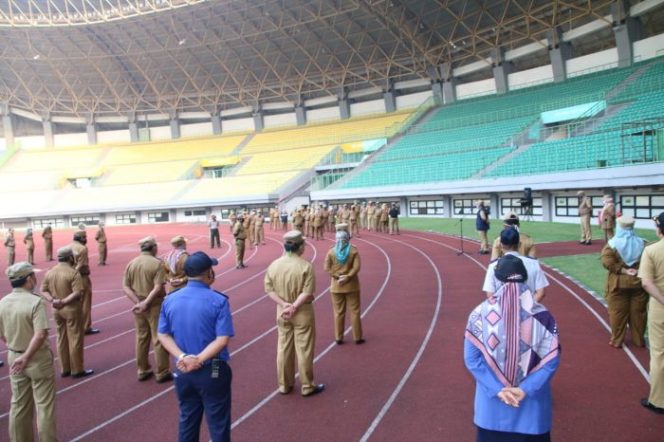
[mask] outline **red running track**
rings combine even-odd
[[[314,262],[317,275],[316,313],[317,329],[315,378],[328,386],[323,394],[309,398],[276,395],[276,337],[274,304],[263,294],[263,276],[267,265],[281,254],[280,235],[267,230],[267,245],[247,251],[247,269],[235,270],[228,230],[222,230],[223,248],[209,250],[205,226],[174,224],[109,228],[109,266],[95,267],[96,244],[90,244],[94,293],[93,325],[103,330],[102,334],[86,337],[86,366],[97,370],[95,375],[83,380],[57,379],[58,435],[63,440],[131,441],[176,441],[178,409],[172,386],[136,382],[133,322],[128,303],[121,290],[121,274],[127,262],[138,253],[137,239],[153,233],[167,252],[169,238],[184,233],[189,239],[189,251],[202,250],[222,258],[215,288],[229,295],[237,336],[231,340],[233,379],[233,439],[238,441],[279,440],[474,440],[475,432],[472,422],[473,380],[462,365],[463,334],[468,313],[484,298],[481,289],[487,257],[471,254],[457,255],[459,239],[431,233],[408,232],[398,236],[365,234],[353,241],[361,252],[363,267],[361,274],[365,345],[335,345],[327,278],[322,269],[325,254],[332,241],[310,241],[304,257]],[[639,349],[616,350],[609,347],[605,308],[594,298],[561,276],[550,272],[551,283],[545,303],[559,321],[563,350],[561,366],[554,380],[554,439],[571,441],[604,440],[661,441],[664,419],[644,410],[637,401],[647,393],[647,351]],[[10,391],[7,366],[0,368],[0,441],[7,433]],[[588,248],[573,244],[542,244],[540,250],[567,254],[588,253]],[[70,232],[56,232],[56,247],[69,241]],[[49,268],[42,260],[42,243],[37,241],[37,268]],[[6,294],[10,289],[3,277],[0,288]],[[470,241],[465,250],[477,250]],[[24,256],[19,246],[18,260]],[[0,358],[7,358],[3,347]]]

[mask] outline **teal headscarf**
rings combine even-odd
[[[349,234],[345,231],[338,231],[336,234],[336,244],[335,248],[337,261],[341,264],[345,264],[348,260],[350,249]]]
[[[614,237],[608,241],[608,245],[617,251],[626,265],[631,266],[639,261],[644,248],[644,240],[635,235],[635,234],[632,228],[627,229],[623,228],[618,224],[616,227],[616,233]]]

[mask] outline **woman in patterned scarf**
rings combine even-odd
[[[165,258],[165,263],[167,268],[167,272],[169,285],[168,294],[186,285],[188,279],[184,269],[184,265],[187,258],[189,256],[186,250],[186,240],[183,236],[179,235],[171,239],[171,244],[173,248]]]
[[[527,273],[522,261],[517,256],[507,255],[498,261],[495,271],[496,277],[504,283],[496,292],[494,296],[476,307],[470,315],[465,333],[464,354],[465,365],[474,377],[476,382],[474,422],[478,429],[477,441],[549,441],[552,418],[550,381],[559,364],[560,349],[556,321],[544,306],[535,302],[532,294],[525,283]]]

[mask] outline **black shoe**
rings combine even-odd
[[[355,341],[355,344],[360,345],[365,343],[366,342],[364,338],[363,340],[362,338],[360,339]]]
[[[0,367],[4,366],[4,362],[2,361],[0,361]]]
[[[586,243],[586,245],[591,245],[592,243],[589,239]]]
[[[323,384],[319,384],[315,386],[314,390],[306,394],[303,394],[304,397],[308,397],[319,394],[325,390],[325,385]]]
[[[71,376],[73,378],[82,378],[94,374],[94,370],[90,369],[86,369],[81,372],[76,373],[72,373]]]
[[[587,241],[583,240],[584,241],[579,241],[579,244],[584,245],[586,245]]]
[[[172,381],[174,378],[172,374],[172,373],[169,372],[168,374],[156,380],[157,383],[160,384]]]
[[[151,378],[151,377],[155,374],[151,371],[140,374],[138,377],[138,381],[140,382],[143,382]]]
[[[651,411],[657,414],[664,414],[664,408],[661,408],[656,406],[649,402],[650,401],[646,398],[642,398],[640,402],[642,406]]]
[[[95,328],[88,328],[90,329],[86,329],[84,334],[87,335],[91,335],[100,333],[100,330]]]
[[[72,374],[71,373],[70,371],[66,371],[61,373],[61,377],[64,378],[68,377]]]
[[[343,344],[343,340],[337,340],[335,341],[337,345],[341,345]]]

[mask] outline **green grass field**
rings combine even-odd
[[[554,267],[576,279],[598,294],[603,295],[606,276],[606,271],[601,265],[598,253],[552,257],[542,259],[543,263]],[[531,236],[536,243],[568,241],[574,241],[579,239],[579,228],[578,224],[532,222],[521,222],[521,230]],[[450,234],[459,235],[459,219],[401,218],[399,221],[402,228],[423,231],[432,231]],[[465,237],[476,238],[475,225],[475,220],[470,218],[463,221],[463,233]],[[647,241],[656,241],[657,237],[654,229],[636,229],[637,234]],[[494,220],[489,235],[490,239],[496,238],[502,228],[502,222]],[[593,225],[593,237],[598,238],[603,237],[602,231],[597,227]]]

